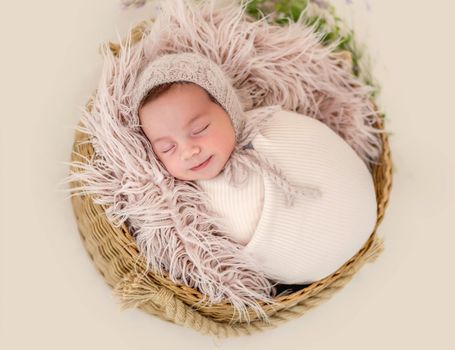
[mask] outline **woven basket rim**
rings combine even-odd
[[[273,315],[287,309],[297,306],[314,298],[323,290],[337,290],[366,262],[373,259],[381,250],[381,243],[376,234],[377,229],[383,218],[389,200],[389,196],[392,185],[392,164],[391,153],[388,140],[388,136],[385,132],[381,134],[383,148],[379,164],[374,167],[373,175],[378,203],[377,220],[375,228],[370,237],[358,253],[332,274],[321,280],[308,285],[298,291],[276,297],[275,301],[281,306],[273,308],[259,301],[268,315]],[[129,269],[137,274],[147,278],[152,283],[172,292],[176,298],[192,308],[204,298],[201,292],[189,287],[175,284],[167,278],[166,274],[162,277],[147,269],[145,261],[137,249],[134,239],[130,234],[127,226],[124,224],[117,228],[111,228],[125,249],[116,259],[116,263],[121,264],[123,253],[131,261],[126,264]],[[96,254],[104,255],[98,249],[88,245],[88,236],[96,234],[95,227],[90,225],[87,212],[92,212],[101,217],[107,208],[93,203],[93,198],[89,195],[72,197],[73,210],[76,216],[80,234],[93,261],[109,285],[114,288],[121,279],[126,275],[125,271],[113,271],[111,264],[113,257],[101,258]],[[215,305],[201,305],[192,310],[217,322],[226,322],[231,321],[234,313],[232,305],[226,301]],[[76,131],[73,144],[72,161],[84,161],[81,155],[90,158],[94,151],[86,134]],[[131,31],[132,44],[142,39],[148,25],[153,19],[139,22]],[[158,315],[160,307],[147,302],[143,302],[136,305],[152,314]],[[109,48],[116,56],[120,51],[121,45],[109,42]],[[384,120],[378,113],[378,119],[375,126],[379,129],[384,129]],[[94,94],[86,104],[86,109],[90,111]],[[256,314],[250,313],[251,323],[257,321]],[[70,183],[73,188],[81,185],[76,183]],[[108,221],[105,216],[103,222]]]

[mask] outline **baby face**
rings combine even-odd
[[[154,152],[169,173],[176,178],[183,180],[205,180],[213,178],[221,172],[235,147],[235,132],[230,117],[221,106],[210,100],[209,96],[205,90],[196,84],[175,84],[168,90],[151,101],[142,106],[139,111],[139,116],[143,131],[151,143]]]

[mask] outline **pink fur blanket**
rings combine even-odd
[[[164,176],[151,152],[151,147],[138,126],[132,122],[130,105],[132,89],[139,70],[148,62],[165,53],[196,52],[205,55],[218,64],[230,78],[246,111],[265,106],[280,105],[284,109],[295,111],[322,121],[343,137],[369,166],[377,161],[381,152],[379,133],[373,126],[378,117],[370,100],[371,89],[352,75],[334,52],[335,45],[324,47],[321,43],[321,36],[300,21],[283,27],[246,18],[244,7],[233,2],[224,6],[215,5],[215,0],[198,1],[170,0],[161,3],[161,8],[154,22],[149,25],[142,40],[133,46],[129,37],[117,57],[105,46],[103,52],[104,65],[91,111],[83,114],[81,131],[88,134],[95,151],[94,157],[85,163],[73,161],[72,166],[79,169],[67,178],[68,182],[77,181],[83,184],[73,194],[91,194],[96,203],[107,207],[106,215],[113,225],[127,224],[150,267],[157,275],[165,272],[173,282],[193,287],[205,295],[207,302],[218,303],[227,299],[238,312],[238,320],[248,320],[247,307],[255,311],[265,321],[268,317],[257,302],[261,301],[272,304],[276,293],[275,285],[257,270],[257,266],[243,252],[241,246],[227,238],[218,228],[218,222],[208,211],[205,204],[207,199],[195,183]]]

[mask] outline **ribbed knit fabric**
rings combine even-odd
[[[256,260],[269,278],[281,283],[292,284],[310,283],[321,279],[332,273],[359,251],[373,230],[376,222],[376,200],[373,179],[364,162],[344,140],[324,124],[312,118],[288,111],[279,111],[260,127],[260,132],[252,142],[254,148],[283,171],[291,183],[300,184],[310,183],[320,187],[323,195],[319,198],[300,197],[292,208],[286,207],[282,190],[268,178],[255,174],[248,179],[248,186],[236,188],[226,182],[221,175],[211,180],[198,181],[199,185],[207,192],[211,200],[212,209],[223,217],[230,237],[245,246],[245,250]]]
[[[259,173],[251,173],[248,179],[247,185],[239,188],[228,183],[223,175],[219,175],[211,180],[198,180],[195,182],[199,183],[208,194],[211,200],[210,208],[221,216],[225,225],[223,229],[231,238],[242,245],[246,245],[250,240],[257,226],[262,210],[264,195],[264,181],[262,177]]]

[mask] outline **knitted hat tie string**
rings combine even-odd
[[[283,190],[287,207],[293,206],[297,196],[303,196],[314,199],[319,197],[323,194],[318,187],[310,185],[303,185],[299,186],[291,183],[282,171],[274,164],[270,162],[262,155],[252,148],[247,148],[259,132],[259,125],[263,124],[275,113],[282,109],[280,105],[274,105],[260,108],[246,112],[247,116],[243,119],[244,124],[239,135],[238,142],[223,171],[226,180],[232,185],[237,187],[245,184],[250,171],[254,171],[264,176],[268,176],[277,186]]]

